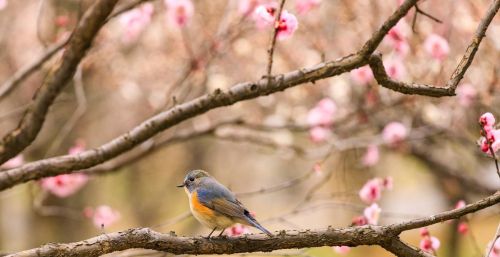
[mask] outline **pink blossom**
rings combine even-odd
[[[124,33],[122,38],[123,42],[127,43],[131,42],[136,41],[142,32],[151,21],[151,18],[154,11],[154,6],[150,3],[144,3],[141,7],[133,9],[124,13],[124,14],[120,15],[120,22],[124,29]]]
[[[464,200],[460,200],[456,203],[455,208],[456,209],[464,208],[466,206],[466,202]]]
[[[420,233],[419,231],[421,237],[425,237],[430,235],[430,233],[428,229],[429,228],[424,227],[420,229]]]
[[[266,4],[260,5],[256,7],[252,16],[255,22],[258,29],[262,29],[271,25],[274,24],[275,20],[274,16],[278,6],[275,2],[271,2]]]
[[[440,246],[440,240],[433,236],[425,236],[427,237],[423,237],[420,242],[420,247],[423,251],[432,252],[436,251]]]
[[[175,27],[181,28],[185,26],[194,13],[194,8],[193,3],[189,0],[165,0],[164,2],[167,8],[167,12],[166,14],[168,22]]]
[[[0,0],[0,10],[2,10],[6,8],[8,4],[8,0]]]
[[[317,126],[312,128],[309,130],[310,139],[315,143],[319,143],[324,142],[329,138],[331,137],[331,132],[329,128],[326,128],[321,126]]]
[[[231,237],[237,237],[246,234],[250,234],[250,231],[248,227],[240,224],[236,224],[226,230],[225,234]]]
[[[75,155],[80,153],[84,151],[85,149],[85,141],[81,140],[83,139],[78,139],[72,147],[68,150],[68,154],[71,155]]]
[[[70,20],[70,18],[66,15],[61,15],[56,17],[54,22],[57,27],[65,27],[69,24]]]
[[[392,58],[385,59],[383,63],[384,66],[388,76],[392,78],[392,79],[399,80],[403,79],[406,75],[406,69],[404,64],[401,58],[396,57],[392,57]]]
[[[464,235],[468,233],[469,229],[469,227],[467,223],[465,222],[460,222],[458,225],[457,230],[460,234]]]
[[[371,145],[369,146],[368,146],[362,160],[363,165],[369,167],[373,166],[377,164],[379,160],[379,151],[377,146],[375,145]]]
[[[433,58],[438,60],[439,61],[443,61],[448,55],[450,51],[449,45],[447,40],[440,36],[436,34],[432,34],[427,37],[427,38],[424,43],[424,48],[428,54],[430,54]]]
[[[278,30],[277,35],[277,39],[280,40],[284,40],[292,36],[297,29],[298,27],[298,23],[297,19],[294,15],[289,13],[288,11],[284,10],[281,14],[280,20],[277,25]]]
[[[377,225],[380,217],[381,209],[378,205],[377,203],[374,203],[368,207],[365,208],[363,213],[366,218],[368,222],[368,224],[375,225]]]
[[[382,134],[382,138],[385,143],[391,146],[395,146],[402,142],[407,136],[407,132],[408,133],[406,128],[402,123],[398,122],[389,122],[391,123],[387,124],[383,130]]]
[[[381,179],[377,178],[375,178],[366,182],[359,192],[359,194],[358,194],[362,201],[366,202],[367,203],[372,203],[378,201],[381,197],[382,186]]]
[[[496,239],[494,245],[490,254],[489,257],[500,257],[500,239]],[[489,249],[493,243],[494,242],[491,242],[488,244],[487,251],[489,251]]]
[[[316,104],[316,106],[308,112],[307,118],[307,122],[309,126],[330,126],[333,122],[333,116],[337,109],[335,102],[329,98],[324,98]]]
[[[470,84],[461,84],[456,90],[456,92],[458,99],[459,104],[465,107],[467,107],[471,105],[476,98],[477,96],[477,90]]]
[[[88,180],[88,176],[86,174],[78,173],[71,174],[64,174],[52,177],[45,178],[41,180],[41,184],[42,188],[57,196],[62,198],[67,197],[73,194],[86,184]]]
[[[367,65],[353,70],[350,72],[350,76],[351,78],[356,84],[363,85],[369,84],[374,78],[371,68]]]
[[[295,7],[297,11],[297,13],[302,14],[304,14],[308,12],[312,9],[320,5],[321,1],[322,0],[296,0]]]
[[[6,169],[10,169],[18,167],[24,164],[24,158],[22,154],[20,154],[16,156],[15,157],[10,159],[2,165],[1,164],[1,168]]]
[[[361,216],[354,217],[352,221],[352,225],[355,226],[362,226],[368,224],[367,218],[365,216],[361,215]]]
[[[408,54],[409,50],[409,45],[406,38],[407,38],[408,30],[408,26],[404,20],[400,20],[394,27],[390,29],[386,37],[385,38],[386,41],[395,51],[397,53],[401,56],[405,56]]]
[[[490,155],[491,155],[490,147],[491,145],[491,149],[496,153],[500,150],[500,129],[493,129],[489,130],[485,129],[486,133],[487,133],[486,137],[482,137],[480,140],[481,145],[481,150],[486,153]]]
[[[102,205],[100,206],[99,206],[93,210],[90,208],[86,208],[85,211],[84,211],[87,217],[91,218],[95,226],[95,227],[100,228],[108,227],[110,226],[118,220],[119,220],[121,216],[119,212],[106,205]]]
[[[242,15],[246,16],[253,12],[258,5],[263,1],[261,0],[239,0],[239,3],[238,10]]]
[[[496,121],[495,122],[495,118],[493,114],[489,112],[482,114],[479,120],[480,125],[487,131],[485,132],[487,132],[492,129]]]
[[[345,254],[349,253],[351,249],[349,248],[351,247],[345,246],[333,246],[333,249],[336,253],[341,254]]]
[[[392,190],[393,188],[393,178],[390,176],[388,176],[382,180],[382,185],[383,189],[388,190]]]

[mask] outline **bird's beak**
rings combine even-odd
[[[185,186],[184,182],[183,184],[179,185],[176,186],[180,188],[181,188]]]

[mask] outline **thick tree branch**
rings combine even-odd
[[[0,164],[15,156],[31,143],[35,139],[43,124],[48,111],[57,96],[67,83],[73,76],[79,63],[89,48],[94,37],[102,26],[118,0],[102,0],[97,2],[93,5],[82,19],[69,40],[69,44],[64,53],[60,63],[53,68],[36,94],[32,104],[25,113],[17,128],[12,131],[5,136],[0,143]]]
[[[102,235],[79,242],[63,244],[49,244],[33,249],[9,255],[19,257],[97,256],[108,253],[134,248],[151,249],[176,254],[227,254],[247,252],[267,252],[282,249],[302,248],[328,246],[340,246],[379,245],[398,256],[425,257],[433,256],[423,252],[400,241],[399,236],[400,232],[438,223],[444,221],[458,218],[465,215],[491,206],[500,202],[500,192],[497,193],[476,203],[470,204],[463,208],[438,214],[425,218],[407,221],[387,226],[368,226],[352,227],[337,229],[331,228],[313,231],[309,230],[297,231],[281,231],[272,237],[260,234],[234,238],[217,238],[207,239],[200,237],[177,237],[173,231],[169,234],[163,234],[147,228],[139,228]]]
[[[477,27],[475,34],[466,50],[464,55],[447,83],[445,87],[440,87],[429,85],[396,81],[389,77],[386,72],[380,54],[374,54],[370,56],[369,63],[370,67],[378,84],[389,89],[405,94],[415,94],[435,97],[454,96],[458,84],[462,79],[465,73],[471,64],[482,40],[486,33],[488,27],[498,11],[500,7],[500,0],[493,0],[487,12]]]
[[[278,92],[294,86],[338,75],[367,64],[368,58],[364,55],[369,54],[376,48],[390,28],[396,24],[411,8],[418,0],[407,0],[388,19],[365,45],[359,53],[328,62],[321,63],[311,68],[305,68],[276,76],[270,84],[266,78],[253,82],[248,82],[237,84],[225,92],[221,90],[216,90],[210,94],[201,96],[183,104],[178,105],[147,120],[130,131],[96,149],[89,150],[74,156],[63,156],[46,159],[27,164],[17,168],[0,173],[0,191],[18,184],[50,176],[67,173],[77,170],[86,169],[102,163],[131,149],[160,132],[193,117],[222,106],[228,106],[238,102]]]

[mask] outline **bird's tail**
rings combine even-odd
[[[272,237],[273,235],[271,232],[266,229],[261,225],[251,216],[250,215],[246,215],[246,219],[249,224],[260,230],[269,236]]]

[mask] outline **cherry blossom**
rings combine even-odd
[[[371,68],[367,65],[364,66],[356,69],[355,69],[350,72],[350,76],[351,78],[356,84],[363,85],[369,84],[374,78]]]
[[[277,4],[274,2],[273,2],[257,6],[254,12],[253,18],[256,24],[256,28],[262,29],[274,24],[277,29],[277,39],[282,40],[286,39],[292,36],[298,27],[298,22],[297,18],[286,10],[282,11],[279,21],[275,25],[275,14],[277,11]]]
[[[238,10],[242,15],[246,16],[252,13],[259,4],[261,4],[262,0],[239,0]]]
[[[323,126],[318,126],[310,129],[309,132],[310,139],[315,143],[320,143],[324,142],[329,138],[331,137],[331,131],[329,128],[321,127]]]
[[[302,14],[304,14],[308,12],[312,9],[320,5],[321,1],[322,0],[296,0],[295,5],[295,7],[297,11],[297,13]]]
[[[471,105],[473,103],[477,96],[477,90],[470,84],[461,84],[456,90],[458,101],[461,106],[467,107]]]
[[[317,103],[316,106],[309,111],[307,117],[307,122],[310,127],[316,126],[330,126],[333,122],[333,117],[337,110],[337,106],[333,100],[329,98],[324,98]]]
[[[97,207],[93,210],[92,208],[86,208],[84,211],[85,216],[92,219],[93,224],[98,228],[103,228],[108,227],[110,226],[121,218],[121,216],[119,212],[106,205],[102,205]]]
[[[480,138],[480,146],[482,151],[490,155],[492,154],[490,148],[490,146],[494,153],[500,150],[500,129],[494,129],[495,121],[495,117],[489,112],[482,115],[479,120],[480,125],[482,128],[481,135],[484,136]]]
[[[8,160],[8,161],[1,165],[1,168],[6,169],[10,169],[18,167],[24,164],[24,158],[22,154],[20,154]]]
[[[363,213],[367,220],[368,224],[375,225],[377,225],[380,217],[381,209],[376,202],[367,207],[365,208]]]
[[[367,203],[372,203],[377,201],[381,198],[382,186],[381,179],[377,178],[375,178],[366,182],[364,186],[361,189],[358,194],[362,201],[366,202]]]
[[[275,20],[274,16],[278,6],[275,2],[271,2],[266,4],[260,5],[256,7],[253,14],[253,18],[255,22],[258,29],[262,29],[267,27],[273,24]]]
[[[432,252],[436,251],[440,246],[440,242],[439,239],[433,236],[425,236],[427,237],[423,237],[420,242],[420,247],[423,251]]]
[[[500,257],[500,240],[498,239],[496,239],[490,254],[489,257]],[[488,252],[493,242],[490,242],[488,245],[487,250]]]
[[[457,230],[460,234],[464,235],[468,233],[469,229],[469,227],[467,223],[465,222],[460,222],[458,225]]]
[[[332,247],[335,252],[339,254],[346,254],[350,252],[351,248],[347,246],[334,246]]]
[[[193,3],[189,0],[165,0],[164,2],[167,8],[167,12],[166,15],[168,23],[175,27],[181,28],[186,26],[188,22],[194,13],[194,8]]]
[[[8,0],[0,0],[0,10],[2,10],[6,8],[8,4]]]
[[[362,160],[362,164],[367,167],[371,167],[377,164],[379,160],[379,151],[377,146],[375,145],[371,145],[369,146],[368,146]]]
[[[395,56],[390,58],[386,58],[383,62],[384,66],[388,76],[392,78],[392,79],[399,80],[403,79],[406,75],[406,69],[404,64],[401,58]]]
[[[154,9],[153,4],[149,3],[144,3],[141,7],[130,10],[121,15],[119,20],[124,29],[124,33],[122,37],[122,41],[126,43],[136,41],[142,32],[151,21],[152,13],[153,15]]]
[[[250,231],[248,227],[241,224],[236,224],[226,230],[225,234],[228,236],[233,237],[237,237],[246,234],[250,234]]]
[[[491,113],[489,112],[482,114],[479,120],[480,125],[487,131],[485,132],[487,132],[493,129],[493,127],[496,121],[494,115]]]
[[[354,217],[352,221],[352,225],[355,226],[362,226],[368,224],[367,218],[365,216],[361,215],[361,216]]]
[[[456,209],[464,208],[466,206],[466,202],[464,200],[460,200],[456,203],[455,208]]]
[[[297,19],[294,15],[289,13],[288,11],[284,10],[281,15],[280,20],[277,25],[278,30],[277,35],[277,39],[280,40],[284,40],[292,36],[297,29],[298,27],[298,23]]]
[[[448,55],[450,51],[449,45],[447,40],[443,38],[443,37],[436,34],[430,34],[427,38],[424,43],[424,47],[425,51],[435,59],[439,61],[443,61]]]
[[[382,180],[382,185],[383,189],[388,190],[392,190],[393,188],[393,178],[390,176],[387,177]]]
[[[430,234],[429,230],[427,229],[429,228],[424,227],[420,229],[419,233],[421,237],[429,236]]]
[[[404,20],[400,20],[395,26],[390,29],[386,37],[385,38],[385,42],[390,45],[399,56],[406,56],[409,52],[409,45],[406,39],[409,31],[409,27],[405,21]]]
[[[385,126],[382,132],[382,138],[385,143],[391,146],[396,146],[400,143],[407,137],[408,133],[406,128],[402,123],[398,122],[391,122]]]

